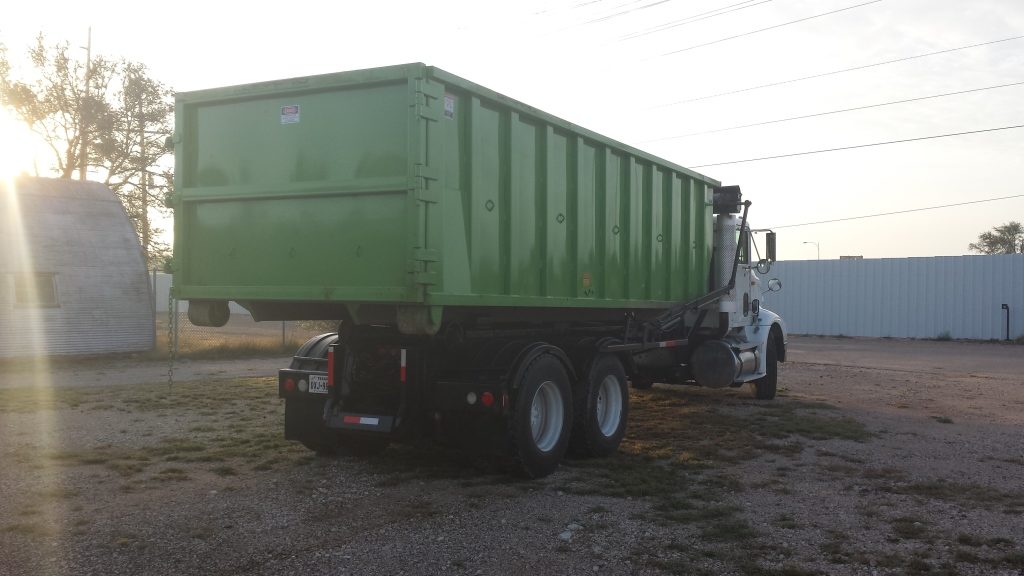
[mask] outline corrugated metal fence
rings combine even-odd
[[[767,277],[783,280],[783,291],[762,296],[762,304],[783,316],[791,333],[804,334],[886,337],[933,338],[946,335],[958,339],[1002,339],[1006,337],[1006,311],[1001,308],[1003,304],[1009,305],[1011,338],[1024,337],[1024,254],[1013,255],[969,256],[893,259],[786,261],[776,263]]]

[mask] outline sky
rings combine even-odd
[[[439,67],[575,123],[687,167],[1024,124],[1024,84],[695,136],[677,136],[742,125],[1024,81],[1024,38],[808,80],[690,102],[682,101],[775,82],[1024,35],[1024,0],[567,0],[499,2],[486,0],[337,2],[292,1],[281,5],[225,1],[158,3],[44,0],[6,5],[0,18],[0,38],[13,61],[23,59],[36,34],[84,47],[91,26],[93,54],[144,62],[153,76],[177,92],[418,61]],[[722,164],[695,169],[724,183],[740,185],[752,204],[750,217],[756,228],[778,227],[779,259],[794,260],[860,255],[866,258],[961,255],[978,234],[1010,220],[1024,220],[1024,198],[809,226],[790,225],[1024,194],[1024,127],[984,133],[751,162]],[[29,150],[16,126],[0,115],[0,157]]]

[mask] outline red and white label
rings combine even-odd
[[[351,425],[360,425],[379,426],[379,418],[377,417],[347,415],[343,417],[343,423]]]
[[[401,349],[400,358],[400,382],[405,383],[407,380],[407,349]]]

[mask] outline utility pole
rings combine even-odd
[[[91,64],[91,27],[89,27],[86,47],[85,90],[85,100],[80,109],[80,118],[79,135],[80,141],[79,164],[79,176],[80,180],[86,180],[87,175],[88,153],[86,112],[90,98]]]
[[[142,245],[147,266],[149,263],[150,227],[148,216],[148,165],[146,141],[145,121],[143,99],[140,94],[138,109],[138,115],[140,146],[140,180],[141,200],[142,204],[141,211]]]

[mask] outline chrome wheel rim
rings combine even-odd
[[[608,375],[602,381],[598,389],[596,405],[596,414],[598,426],[602,434],[606,437],[612,436],[617,430],[621,421],[623,402],[620,383],[614,375]]]
[[[532,437],[537,448],[542,452],[550,452],[557,443],[562,432],[564,416],[564,406],[562,396],[556,384],[551,381],[546,381],[539,386],[532,399],[530,420]]]

